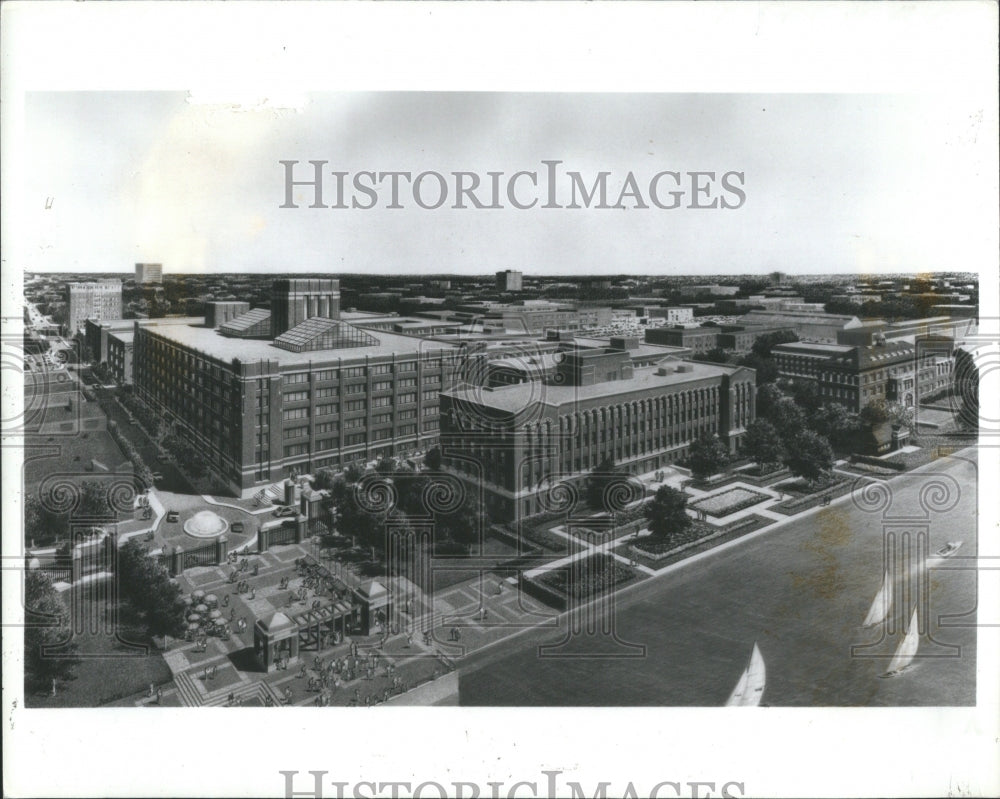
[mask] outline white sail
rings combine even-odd
[[[913,660],[917,652],[919,644],[918,619],[917,609],[915,607],[907,631],[892,660],[887,671],[887,675],[894,675],[906,668]]]
[[[889,576],[888,570],[886,570],[883,583],[870,608],[863,624],[864,628],[879,624],[889,615],[893,600],[893,586]]]
[[[744,671],[726,704],[727,707],[758,706],[761,702],[766,682],[766,668],[762,655],[755,641],[748,666]]]

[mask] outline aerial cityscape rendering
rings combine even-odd
[[[132,272],[24,274],[24,437],[25,701],[29,707],[496,706],[968,706],[976,704],[976,611],[979,282],[971,273],[550,276],[510,269],[488,274],[172,273],[168,263],[136,263]]]

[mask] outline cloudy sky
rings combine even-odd
[[[981,110],[958,99],[910,95],[540,94],[486,93],[316,93],[277,98],[191,96],[172,92],[48,92],[27,94],[25,114],[29,150],[24,223],[26,270],[127,272],[138,261],[162,262],[167,272],[490,272],[508,267],[534,273],[584,274],[657,272],[700,273],[979,270],[995,253],[983,241],[995,228],[995,208],[980,201],[993,154],[980,132]],[[299,160],[306,178],[308,160],[328,160],[327,171],[478,172],[543,171],[542,159],[562,160],[561,170],[579,171],[588,184],[606,170],[612,198],[630,171],[645,194],[651,177],[661,171],[743,172],[746,201],[738,210],[647,209],[490,209],[418,208],[403,186],[403,209],[388,209],[387,183],[372,210],[284,208],[284,160]],[[324,197],[331,203],[332,177]]]

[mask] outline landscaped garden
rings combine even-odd
[[[691,508],[719,518],[724,517],[772,498],[769,495],[741,487],[736,487],[699,500],[690,504]]]
[[[636,577],[636,573],[632,568],[609,555],[595,554],[570,563],[567,567],[547,571],[537,577],[536,581],[564,596],[579,600],[585,600],[605,592],[611,592]]]

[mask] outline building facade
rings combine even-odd
[[[163,282],[162,264],[156,263],[135,263],[135,282],[140,285],[144,284],[159,283]]]
[[[836,402],[856,413],[870,403],[880,401],[898,403],[908,408],[915,408],[919,403],[921,395],[931,395],[951,385],[953,362],[951,358],[932,349],[925,350],[907,345],[892,343],[879,346],[851,348],[848,353],[831,357],[822,365],[818,380],[820,400]]]
[[[102,320],[117,319],[122,318],[122,282],[116,279],[104,279],[94,282],[70,283],[68,287],[68,310],[67,323],[70,336],[83,329],[86,319]]]
[[[695,357],[707,353],[718,346],[718,337],[721,332],[721,328],[714,326],[702,326],[685,325],[679,326],[654,328],[645,330],[645,339],[647,343],[690,348]]]
[[[476,491],[482,489],[491,519],[511,521],[546,511],[551,487],[562,482],[578,483],[607,458],[632,474],[654,470],[684,458],[691,443],[703,434],[716,434],[733,451],[737,450],[747,424],[755,418],[755,374],[752,369],[676,361],[636,369],[627,353],[596,349],[563,353],[551,378],[490,389],[457,387],[442,394],[441,448],[446,466]]]
[[[133,354],[135,394],[163,415],[174,431],[197,447],[213,477],[241,496],[295,473],[302,474],[324,466],[339,468],[355,461],[368,462],[388,455],[405,456],[426,450],[438,442],[440,393],[453,383],[455,346],[381,332],[359,330],[340,320],[312,315],[273,339],[230,337],[201,325],[135,326]],[[278,300],[288,295],[283,280],[274,284]]]
[[[496,290],[510,292],[521,291],[523,287],[523,273],[519,271],[509,270],[496,272]]]

